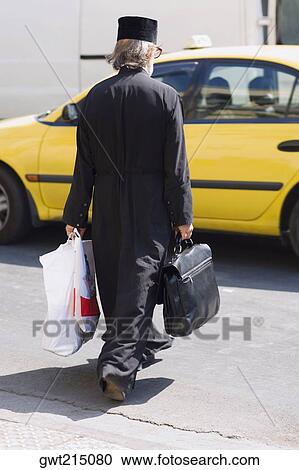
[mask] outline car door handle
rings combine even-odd
[[[288,140],[290,141],[285,141],[278,144],[278,150],[286,152],[299,152],[299,140]]]

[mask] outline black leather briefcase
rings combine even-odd
[[[162,269],[163,295],[163,313],[165,328],[166,332],[173,336],[186,336],[191,334],[193,330],[198,329],[210,319],[217,314],[220,306],[220,297],[213,266],[212,253],[210,247],[206,244],[194,244],[192,240],[182,240],[179,233],[175,238],[174,252],[168,259]]]

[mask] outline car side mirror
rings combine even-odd
[[[79,116],[77,105],[74,103],[69,103],[65,105],[62,111],[62,118],[64,121],[71,122],[77,121]]]

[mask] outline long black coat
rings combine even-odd
[[[155,304],[160,301],[157,297],[161,269],[173,231],[173,226],[192,223],[192,204],[191,189],[183,129],[183,115],[180,98],[175,89],[150,77],[144,68],[133,69],[124,65],[117,74],[97,84],[89,91],[80,114],[77,132],[77,152],[73,180],[62,218],[67,224],[77,227],[86,227],[93,188],[92,236],[99,291],[107,324],[116,319],[129,319],[128,324],[137,326],[138,334],[143,333],[152,315]],[[108,376],[125,391],[132,382],[132,375],[139,363],[142,352],[139,341],[113,339],[106,329],[107,338],[99,360],[99,378]],[[123,325],[118,330],[124,331]]]

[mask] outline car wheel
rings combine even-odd
[[[9,244],[20,240],[28,233],[32,225],[26,192],[22,185],[11,171],[4,168],[0,168],[0,244]]]
[[[292,248],[296,255],[299,257],[299,201],[297,201],[291,213],[289,226],[290,232],[290,240]]]

